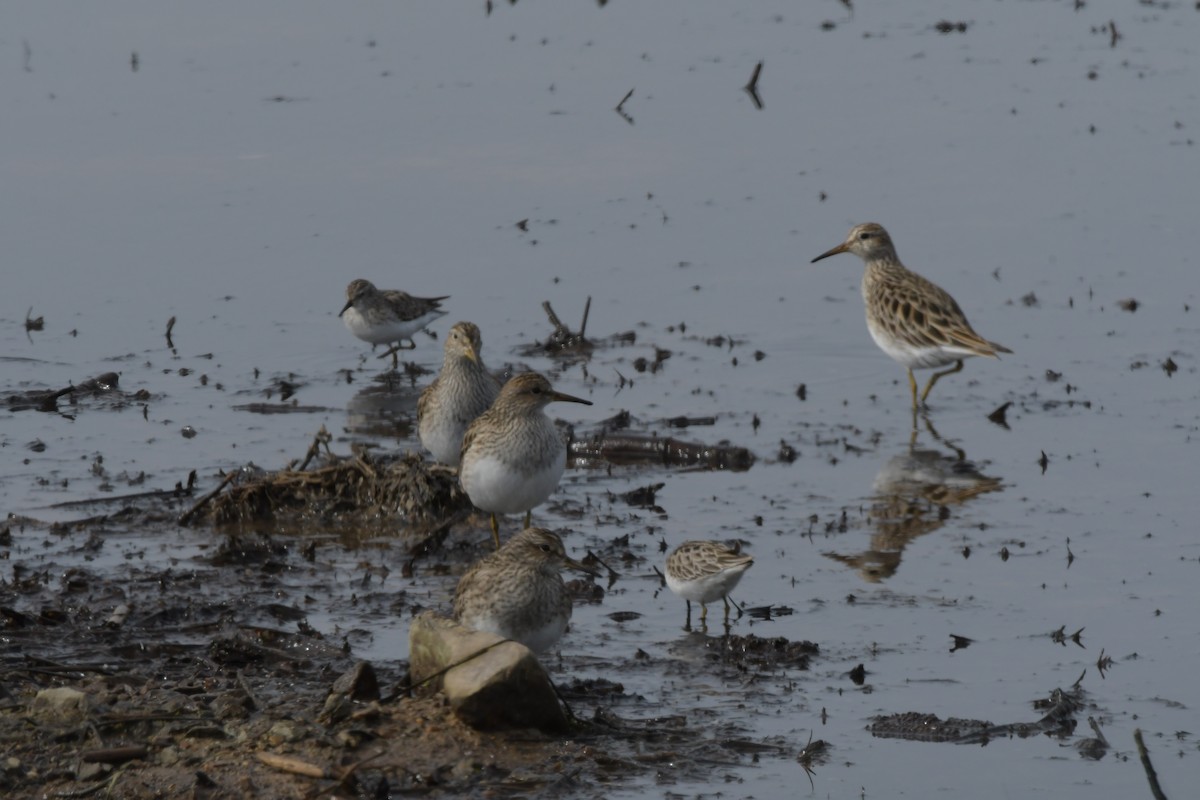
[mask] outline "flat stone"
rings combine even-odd
[[[479,729],[533,728],[550,733],[564,732],[568,726],[566,717],[548,676],[533,652],[523,645],[490,633],[471,630],[452,620],[427,611],[415,617],[410,627],[410,676],[416,691],[428,693],[441,689],[457,715],[468,724]],[[429,683],[416,686],[428,677]]]
[[[63,719],[81,719],[86,716],[88,708],[88,695],[77,689],[65,686],[41,690],[36,695],[32,704],[32,710],[36,715],[46,717],[55,717]]]

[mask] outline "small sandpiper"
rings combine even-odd
[[[746,570],[754,563],[751,555],[741,553],[717,541],[687,541],[678,546],[667,558],[665,566],[665,577],[668,588],[687,602],[687,629],[691,628],[691,601],[699,602],[702,607],[701,624],[706,626],[707,604],[721,598],[724,602],[726,619],[729,613],[728,594],[737,586]]]
[[[488,371],[481,358],[481,336],[477,325],[466,321],[455,323],[445,341],[443,367],[438,377],[421,392],[417,408],[418,432],[421,443],[439,463],[458,467],[465,431],[469,425],[492,405],[500,391],[501,383]]]
[[[464,625],[475,630],[488,631],[523,644],[535,652],[545,651],[557,643],[565,631],[572,613],[572,602],[561,576],[561,570],[569,568],[595,574],[591,569],[569,557],[559,536],[551,531],[539,528],[526,528],[511,539],[504,546],[475,563],[462,577],[457,586],[453,606],[455,618]]]
[[[496,548],[500,547],[497,513],[526,513],[525,528],[530,526],[532,508],[544,502],[556,489],[566,465],[566,446],[555,424],[544,413],[545,406],[554,401],[572,402],[591,405],[590,401],[555,391],[546,378],[537,373],[530,372],[514,376],[504,385],[492,406],[471,424],[464,435],[459,467],[460,481],[469,498],[477,508],[491,513],[491,527]]]
[[[419,298],[397,290],[379,290],[369,280],[357,279],[349,283],[346,291],[347,301],[339,313],[349,331],[358,338],[374,345],[397,343],[390,353],[393,358],[393,368],[398,367],[398,349],[415,349],[412,336],[446,313],[439,304],[450,296]],[[409,348],[401,348],[404,340],[409,340]]]
[[[907,368],[915,414],[918,407],[917,383],[912,370],[919,368],[934,368],[953,363],[955,367],[933,374],[919,398],[922,406],[935,383],[942,377],[962,370],[964,358],[974,356],[998,357],[997,353],[1012,353],[1008,348],[983,338],[973,330],[959,306],[950,294],[930,281],[903,266],[885,229],[876,223],[865,223],[854,226],[843,243],[814,258],[812,264],[835,254],[848,252],[858,256],[866,263],[861,288],[865,305],[867,326],[874,341],[889,356]]]

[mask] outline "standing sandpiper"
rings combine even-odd
[[[865,269],[861,289],[865,304],[867,326],[874,341],[888,355],[907,368],[912,394],[914,415],[918,407],[917,384],[912,369],[940,367],[954,362],[955,367],[933,374],[919,398],[923,403],[940,377],[963,370],[963,358],[974,356],[997,357],[997,353],[1012,353],[1008,348],[982,338],[972,329],[960,307],[950,294],[930,281],[904,267],[886,230],[876,223],[863,223],[852,228],[844,242],[813,259],[813,263],[836,254],[848,252],[863,258]]]
[[[702,607],[701,624],[706,626],[707,604],[719,598],[724,601],[726,618],[729,612],[728,594],[737,586],[746,570],[753,564],[753,557],[731,549],[719,541],[685,541],[668,556],[665,567],[665,579],[670,590],[687,602],[687,629],[691,628],[691,601],[699,602]]]
[[[565,469],[566,446],[556,426],[544,413],[545,405],[555,401],[573,402],[591,405],[590,401],[554,391],[547,379],[538,373],[529,372],[514,376],[504,385],[492,406],[471,424],[464,435],[459,467],[460,481],[470,500],[477,508],[491,513],[491,527],[496,548],[500,547],[497,513],[526,513],[525,527],[531,523],[531,509],[545,501],[555,490]]]
[[[350,332],[358,338],[376,345],[396,342],[396,346],[391,352],[394,368],[398,366],[398,352],[404,340],[409,340],[411,350],[416,346],[411,337],[446,313],[439,304],[449,297],[419,298],[397,290],[378,290],[369,280],[357,279],[349,283],[346,290],[347,302],[339,313]]]
[[[418,432],[421,443],[439,463],[458,467],[465,431],[469,425],[492,405],[500,391],[501,383],[486,369],[480,354],[482,343],[478,327],[471,322],[458,322],[450,330],[444,346],[444,363],[439,376],[421,393],[417,408]]]
[[[490,632],[521,643],[538,653],[554,645],[565,632],[572,613],[572,602],[560,574],[563,569],[570,568],[594,574],[589,568],[569,557],[559,536],[551,531],[539,528],[526,528],[511,539],[504,546],[475,563],[462,577],[457,586],[453,606],[455,619],[469,628]]]

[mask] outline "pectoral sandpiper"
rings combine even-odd
[[[477,326],[469,322],[458,322],[451,329],[444,344],[444,362],[441,372],[421,394],[417,405],[418,432],[421,443],[438,462],[451,466],[458,466],[465,432],[469,425],[492,405],[499,393],[502,384],[486,369],[481,357],[481,335]]]
[[[886,230],[875,222],[853,226],[844,242],[813,259],[813,263],[836,254],[849,252],[860,257],[866,265],[861,287],[865,305],[867,326],[874,341],[888,355],[907,368],[915,414],[918,407],[917,383],[912,370],[919,368],[934,368],[954,363],[952,368],[933,374],[920,397],[920,404],[924,403],[935,383],[942,377],[962,370],[964,358],[975,356],[997,357],[997,353],[1012,353],[1008,348],[979,336],[972,328],[954,298],[943,289],[903,265]]]
[[[547,403],[559,401],[592,405],[590,401],[555,391],[543,375],[531,372],[514,376],[504,385],[492,406],[471,424],[464,435],[459,470],[461,484],[472,502],[478,508],[491,513],[491,527],[496,548],[500,546],[497,513],[526,513],[525,527],[531,523],[531,509],[545,501],[555,490],[565,469],[566,446],[555,424],[543,413]]]
[[[565,632],[572,613],[572,603],[560,574],[563,569],[570,568],[594,574],[589,568],[569,557],[559,536],[551,531],[539,528],[526,528],[493,553],[486,556],[471,567],[458,582],[453,605],[455,618],[464,625],[476,630],[487,631],[520,642],[537,653],[553,646]]]

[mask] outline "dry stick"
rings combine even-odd
[[[194,504],[192,508],[183,514],[178,521],[180,525],[187,525],[195,514],[202,508],[210,502],[229,484],[237,477],[237,471],[230,471],[216,488],[202,497]]]
[[[516,641],[508,638],[502,640],[486,646],[468,655],[459,661],[446,666],[438,671],[427,676],[415,684],[406,685],[403,689],[407,692],[411,693],[411,691],[424,685],[444,675],[451,670],[457,667],[467,663],[501,645]]]
[[[178,496],[181,492],[189,493],[181,488],[152,490],[116,496],[95,498],[87,498],[79,500],[68,501],[52,504],[47,508],[68,508],[77,506],[122,503],[133,500],[151,498],[149,499],[170,498]],[[77,525],[90,521],[88,520],[76,520],[67,524]],[[104,517],[90,518],[97,521]]]
[[[299,471],[303,472],[313,458],[319,454],[321,444],[325,444],[328,452],[328,442],[331,438],[323,424],[320,429],[314,436],[303,461],[299,467]]]
[[[619,113],[623,113],[623,107],[626,101],[631,97],[634,92],[632,87],[616,107],[615,110]]]
[[[550,322],[554,327],[557,333],[561,335],[569,334],[569,330],[561,322],[554,311],[549,301],[543,301],[542,306]]]
[[[585,332],[590,310],[591,296],[589,295],[586,301],[580,328],[579,335],[581,339],[585,337]]]
[[[626,101],[632,96],[634,89],[630,89],[629,91],[614,110],[617,113],[630,124],[634,125],[634,119],[622,109]]]
[[[72,790],[63,790],[55,792],[53,797],[60,798],[75,798],[86,797],[106,788],[111,792],[112,789],[123,775],[125,771],[124,766],[123,768],[114,771],[111,776],[107,777],[99,782],[83,788]]]
[[[757,89],[757,85],[763,66],[764,61],[759,61],[756,65],[752,73],[752,77],[748,83],[744,88],[751,93],[756,93]]]
[[[149,753],[148,747],[141,745],[133,745],[85,751],[80,755],[81,760],[86,763],[102,763],[115,764],[137,759],[144,759]]]
[[[172,316],[168,321],[166,329],[166,337],[168,348],[174,349],[174,346],[172,338],[172,331],[176,321],[176,317]]]
[[[279,770],[312,778],[321,779],[330,777],[327,770],[315,765],[296,758],[265,752],[259,752],[255,755],[262,763]]]
[[[743,88],[750,96],[756,108],[760,110],[764,107],[757,90],[757,85],[763,66],[764,61],[760,61],[756,64],[749,83]]]
[[[1145,770],[1152,794],[1155,800],[1167,800],[1158,782],[1157,776],[1149,757],[1147,750],[1145,746],[1140,728],[1136,728],[1133,735],[1140,759]]]

